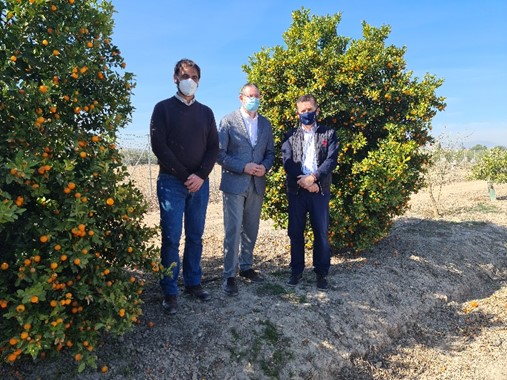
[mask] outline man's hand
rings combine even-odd
[[[262,177],[260,176],[264,176],[266,172],[266,167],[265,169],[264,165],[260,165],[255,163],[248,163],[245,165],[244,172],[247,174]]]
[[[308,189],[307,187],[307,191],[314,193],[319,192],[320,189],[318,184],[316,183],[312,184]]]
[[[194,193],[198,191],[201,187],[204,181],[203,179],[198,176],[194,174],[191,174],[187,179],[184,184],[189,192]]]
[[[309,189],[316,181],[315,182],[315,177],[311,174],[307,175],[300,175],[296,178],[298,178],[297,184],[301,187],[309,191],[311,191]]]

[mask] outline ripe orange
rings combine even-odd
[[[39,302],[39,298],[38,297],[34,295],[34,296],[31,297],[31,303],[37,303]]]
[[[75,258],[77,259],[74,259],[73,263],[77,266],[79,266],[81,262],[79,258]]]
[[[124,309],[120,309],[119,314],[119,316],[123,318],[125,315],[125,311]]]
[[[76,361],[80,361],[82,359],[82,355],[78,353],[74,356],[74,358]],[[70,1],[72,0],[68,0]]]
[[[65,255],[61,255],[60,260],[62,261],[66,261],[68,257],[66,256],[68,255],[63,254]]]
[[[43,85],[42,84],[39,88],[40,92],[45,93],[46,93],[48,89],[47,90],[47,86]]]
[[[101,372],[104,373],[108,372],[108,367],[105,365],[101,367]]]
[[[25,311],[25,306],[22,304],[21,304],[17,306],[16,309],[17,312],[21,312]]]
[[[48,236],[44,235],[43,234],[40,238],[40,242],[42,243],[46,243],[48,240]]]
[[[109,197],[106,201],[106,204],[110,206],[113,206],[114,204],[114,199],[110,198]]]
[[[8,263],[4,262],[1,264],[1,269],[3,270],[7,270],[9,267]]]
[[[53,270],[55,270],[58,266],[58,264],[53,262],[53,263],[50,264],[50,268]]]
[[[9,343],[9,344],[13,346],[17,344],[18,342],[19,341],[15,338],[10,338]]]
[[[61,245],[57,244],[54,246],[54,250],[57,251],[61,250]]]

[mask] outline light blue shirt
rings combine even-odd
[[[252,146],[255,146],[257,141],[258,127],[258,114],[256,113],[255,117],[251,118],[249,114],[241,107],[240,109],[241,115],[242,117],[251,142]]]

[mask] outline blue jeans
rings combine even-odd
[[[237,272],[238,262],[240,271],[245,271],[252,268],[253,262],[253,251],[257,239],[263,200],[263,195],[259,194],[255,191],[255,186],[252,179],[247,190],[240,194],[235,194],[223,192],[223,203],[224,225],[225,234],[224,241],[224,278],[235,277]]]
[[[292,273],[297,275],[303,272],[305,265],[305,246],[304,233],[306,225],[307,214],[309,214],[310,224],[314,235],[313,252],[313,261],[314,271],[319,274],[325,276],[327,275],[330,267],[330,249],[328,240],[329,210],[330,193],[311,193],[305,190],[301,189],[296,193],[288,193],[288,234],[291,246],[290,250],[291,254],[291,261],[290,265]]]
[[[178,295],[177,281],[181,265],[179,252],[179,248],[182,231],[183,219],[185,234],[185,245],[183,253],[183,278],[185,286],[194,286],[200,284],[202,274],[201,263],[202,249],[203,251],[202,239],[209,196],[209,179],[205,180],[200,190],[194,193],[190,193],[179,179],[169,174],[160,173],[157,180],[157,193],[160,209],[160,218],[162,239],[161,246],[161,264],[167,269],[173,262],[172,277],[164,275],[160,282],[164,295]]]

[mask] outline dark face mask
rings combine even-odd
[[[315,111],[311,112],[307,112],[299,114],[299,118],[300,122],[304,125],[312,125],[314,124],[316,120],[316,116],[317,112]]]

